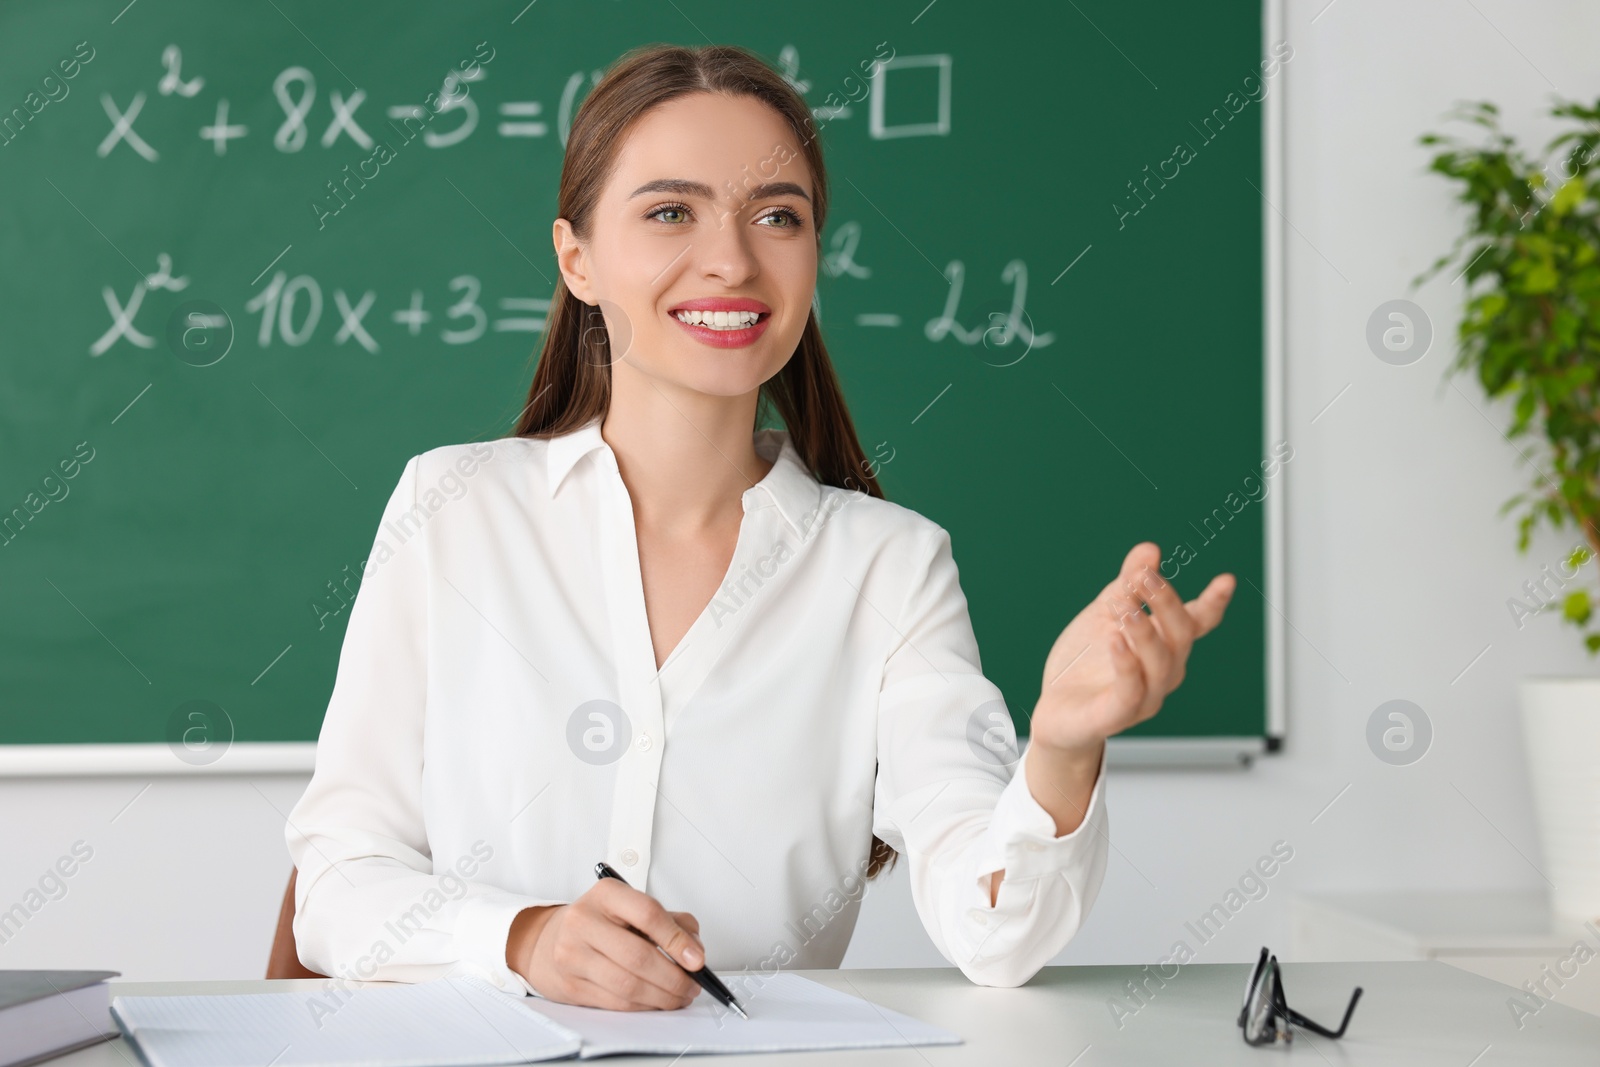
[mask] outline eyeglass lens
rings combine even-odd
[[[1245,1003],[1243,1025],[1245,1040],[1256,1045],[1276,1038],[1274,1002],[1274,983],[1276,976],[1276,957],[1269,957],[1264,963],[1259,964]]]

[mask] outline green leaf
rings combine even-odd
[[[1538,395],[1528,390],[1520,395],[1515,406],[1515,419],[1518,424],[1526,423],[1536,411]]]
[[[1583,201],[1586,192],[1585,183],[1581,175],[1577,175],[1567,181],[1556,191],[1549,205],[1550,211],[1557,217],[1566,215],[1576,206]]]
[[[1503,503],[1499,509],[1498,514],[1503,517],[1519,504],[1526,500],[1529,494],[1525,493],[1521,493],[1514,496]]]
[[[1507,308],[1508,298],[1501,292],[1491,292],[1483,295],[1476,300],[1482,322],[1487,324],[1499,316]]]
[[[1571,348],[1576,346],[1578,333],[1582,323],[1578,315],[1564,310],[1556,313],[1552,328],[1557,342],[1564,348]]]
[[[1600,634],[1591,634],[1586,636],[1585,641],[1586,646],[1591,655],[1600,650]]]
[[[1578,590],[1567,595],[1563,602],[1563,614],[1566,619],[1581,625],[1586,624],[1592,615],[1592,608],[1589,595],[1586,590]]]
[[[1553,291],[1559,282],[1559,276],[1552,264],[1547,261],[1539,261],[1529,265],[1522,279],[1522,291],[1529,294],[1546,293]]]

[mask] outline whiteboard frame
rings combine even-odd
[[[1286,98],[1292,83],[1292,73],[1287,62],[1280,71],[1282,82],[1277,93],[1268,93],[1263,100],[1263,160],[1268,204],[1263,204],[1264,232],[1264,402],[1266,410],[1266,448],[1286,437],[1286,301],[1285,220],[1272,205],[1286,205]],[[1278,753],[1286,740],[1288,704],[1286,639],[1287,635],[1286,496],[1292,476],[1286,463],[1279,473],[1284,477],[1278,492],[1267,497],[1265,558],[1268,610],[1266,618],[1267,648],[1267,725],[1265,752]],[[1268,48],[1277,40],[1286,40],[1285,0],[1263,0],[1264,45]]]
[[[1287,734],[1286,577],[1285,497],[1290,479],[1288,464],[1283,465],[1279,492],[1267,494],[1265,540],[1267,712],[1266,737],[1112,738],[1108,741],[1108,767],[1136,769],[1169,769],[1208,767],[1248,768],[1258,756],[1280,752]],[[235,744],[211,765],[193,766],[180,761],[164,743],[0,745],[0,778],[67,776],[154,775],[308,774],[313,770],[315,742],[247,742]],[[1280,69],[1278,90],[1264,94],[1261,112],[1265,200],[1261,206],[1263,225],[1264,454],[1285,437],[1286,291],[1285,224],[1274,205],[1285,205],[1285,144],[1286,98],[1292,78],[1289,62]],[[1261,54],[1285,38],[1285,0],[1263,0]]]
[[[313,768],[316,742],[243,742],[230,745],[214,762],[203,765],[186,764],[166,743],[56,744],[20,744],[0,745],[0,778],[26,778],[76,776],[202,776],[256,774],[309,774]]]

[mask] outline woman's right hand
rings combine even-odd
[[[600,879],[572,904],[525,909],[512,922],[507,944],[507,964],[544,997],[558,1002],[616,1010],[668,1010],[686,1007],[700,991],[699,985],[655,947],[659,945],[688,970],[696,970],[704,964],[704,950],[698,939],[699,923],[690,913],[667,911],[654,899],[616,879]]]

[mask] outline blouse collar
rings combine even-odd
[[[761,504],[752,502],[754,495],[764,491],[796,535],[804,537],[811,516],[816,510],[821,498],[821,485],[806,467],[785,430],[765,428],[757,431],[753,443],[758,454],[773,463],[771,471],[742,495],[745,511]],[[599,416],[570,432],[549,439],[547,449],[547,481],[552,498],[567,476],[584,456],[601,449],[611,450],[601,433]]]

